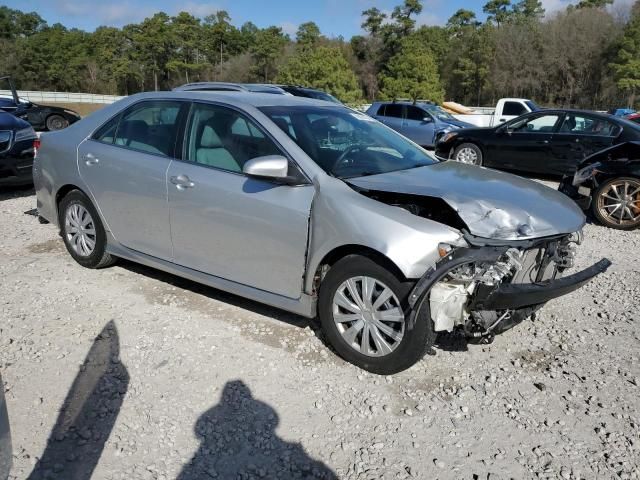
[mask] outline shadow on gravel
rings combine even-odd
[[[242,381],[236,380],[227,383],[222,393],[220,403],[207,411],[197,420],[194,430],[201,443],[198,450],[179,475],[176,480],[198,480],[210,478],[231,479],[241,478],[324,479],[337,479],[337,475],[327,466],[309,457],[301,444],[285,442],[274,433],[280,419],[273,408],[253,397],[249,388]]]
[[[120,344],[116,325],[111,320],[95,339],[63,404],[55,425],[49,437],[45,451],[27,480],[63,479],[68,480],[89,480],[100,458],[106,442],[110,435],[123,402],[129,381],[129,376],[126,368],[119,359]]]
[[[24,186],[0,186],[0,201],[16,198],[25,197],[35,195],[34,189],[32,185],[28,185]]]
[[[465,352],[469,350],[468,345],[468,339],[463,335],[456,331],[450,333],[444,332],[439,333],[436,339],[435,348],[443,351],[454,352]]]

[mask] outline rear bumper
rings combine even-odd
[[[559,186],[558,190],[576,202],[577,205],[583,210],[588,210],[590,207],[592,199],[591,195],[585,195],[579,192],[580,187],[572,185],[572,176],[564,176]]]
[[[505,284],[493,289],[482,288],[477,293],[469,310],[496,310],[517,309],[537,305],[570,293],[583,286],[599,274],[607,270],[611,263],[608,259],[604,258],[592,266],[582,271],[566,277],[533,284]]]

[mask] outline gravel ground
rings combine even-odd
[[[389,378],[372,375],[343,362],[324,344],[314,325],[304,319],[128,262],[98,272],[81,268],[66,252],[55,228],[24,214],[36,201],[30,190],[5,190],[0,193],[0,357],[13,433],[15,461],[11,479],[129,479],[342,478],[346,479],[461,478],[640,478],[640,361],[638,300],[640,291],[639,232],[619,232],[587,224],[585,243],[579,249],[576,268],[583,268],[606,255],[615,265],[582,290],[548,304],[537,317],[498,337],[492,345],[468,345],[456,335],[441,336],[435,353],[407,371]]]

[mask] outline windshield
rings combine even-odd
[[[536,104],[533,101],[527,100],[526,99],[525,103],[529,108],[532,112],[541,110],[541,108]]]
[[[341,107],[315,107],[311,106],[277,107],[261,107],[260,110],[290,137],[327,173],[338,178],[348,178],[378,174],[430,165],[439,162],[424,150],[365,114]]]
[[[446,111],[441,107],[437,105],[431,104],[424,104],[423,107],[439,119],[444,121],[457,120],[451,114]]]

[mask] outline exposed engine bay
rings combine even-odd
[[[436,332],[462,330],[468,337],[488,340],[528,318],[549,300],[571,292],[608,268],[610,262],[606,259],[579,273],[562,278],[565,271],[573,266],[576,247],[582,240],[582,231],[531,239],[531,226],[512,219],[517,237],[529,237],[522,240],[501,238],[505,231],[512,236],[511,225],[507,230],[496,228],[491,238],[475,236],[464,220],[472,218],[476,225],[484,218],[490,223],[489,217],[496,214],[498,208],[486,208],[481,216],[465,214],[440,197],[376,190],[353,186],[362,194],[377,201],[406,210],[412,214],[447,225],[462,232],[470,246],[465,248],[446,246],[450,250],[440,252],[441,260],[418,281],[409,299],[410,305],[420,311],[426,304]]]
[[[469,337],[478,337],[498,333],[519,322],[533,313],[539,306],[533,305],[522,308],[493,311],[474,308],[473,298],[504,284],[536,284],[557,278],[567,269],[573,266],[576,244],[581,240],[578,234],[548,241],[543,244],[528,249],[513,247],[509,248],[494,262],[484,262],[469,263],[454,267],[432,286],[429,295],[429,301],[431,316],[436,331],[451,331],[455,328],[462,328]]]

